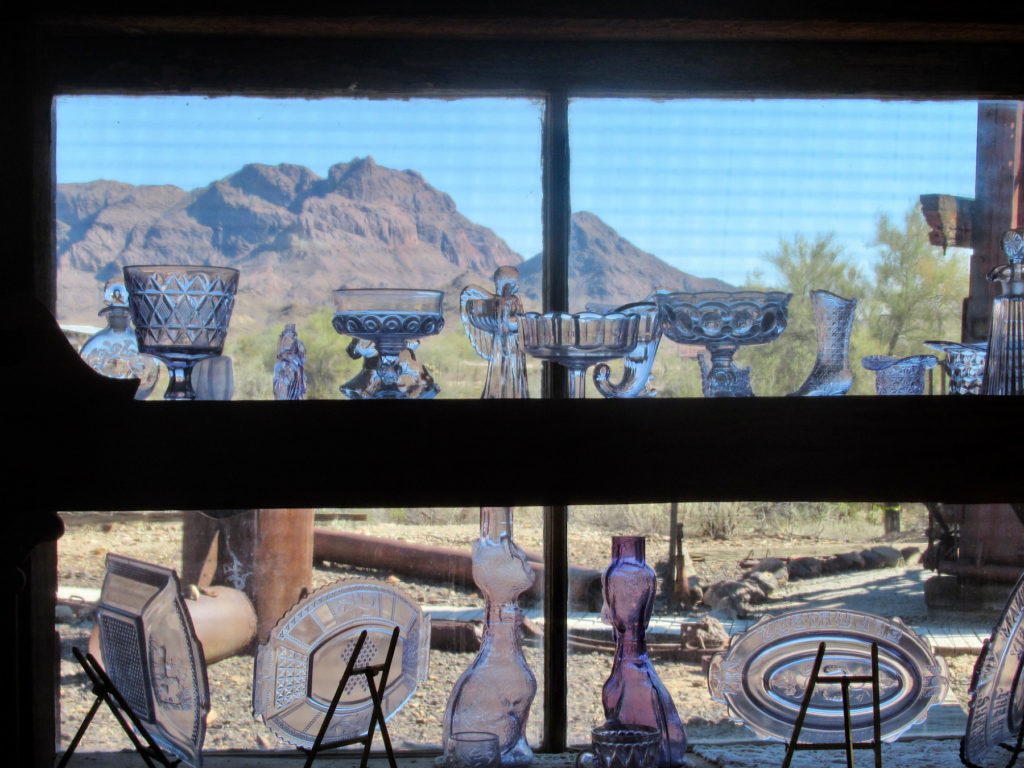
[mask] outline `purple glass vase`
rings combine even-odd
[[[658,768],[683,766],[687,741],[684,728],[670,695],[660,680],[648,656],[646,646],[646,629],[652,613],[656,586],[654,571],[645,563],[645,539],[641,536],[617,536],[612,538],[612,561],[602,577],[604,598],[603,619],[612,625],[617,646],[611,673],[603,688],[602,701],[607,723],[653,726],[662,732]]]

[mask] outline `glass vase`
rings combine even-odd
[[[533,761],[533,753],[526,740],[526,725],[537,684],[523,654],[520,638],[523,614],[517,603],[518,597],[534,583],[534,573],[523,552],[513,541],[513,511],[506,507],[482,507],[480,514],[480,537],[473,545],[473,578],[485,598],[485,616],[482,643],[476,658],[458,679],[449,698],[444,716],[443,737],[446,754],[452,733],[471,731],[496,734],[500,743],[502,767],[527,766]]]
[[[791,396],[844,396],[852,386],[853,375],[849,362],[849,345],[857,300],[844,298],[825,290],[812,290],[810,294],[817,338],[817,356],[811,372],[803,383]]]
[[[616,643],[616,650],[612,670],[602,692],[602,701],[607,724],[652,726],[661,732],[661,740],[658,764],[660,768],[683,765],[687,742],[684,728],[670,695],[660,680],[647,654],[646,629],[652,613],[656,587],[655,573],[645,562],[645,539],[641,536],[617,536],[612,538],[612,562],[603,575],[604,606],[601,617],[612,625]]]

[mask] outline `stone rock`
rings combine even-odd
[[[884,563],[884,567],[895,567],[903,563],[903,557],[900,551],[891,546],[885,545],[879,545],[871,548],[871,551],[881,557]]]
[[[834,555],[829,557],[821,559],[822,574],[832,574],[840,572],[844,570],[844,565],[842,561],[837,555]]]
[[[788,565],[788,570],[790,578],[795,579],[801,579],[814,578],[820,576],[822,572],[822,565],[820,559],[813,557],[799,557],[790,561]]]
[[[727,646],[730,641],[730,636],[718,619],[711,616],[707,616],[694,623],[685,623],[680,626],[680,641],[682,647],[687,648],[701,649],[722,648]]]
[[[876,569],[885,567],[885,558],[880,554],[873,551],[873,549],[866,549],[861,550],[860,554],[864,560],[866,569]]]
[[[864,559],[859,552],[849,552],[838,554],[834,556],[842,565],[841,570],[863,570],[866,566]]]
[[[710,585],[703,598],[704,604],[712,608],[712,615],[730,619],[748,617],[752,613],[751,602],[763,601],[765,594],[754,583],[732,580],[723,580]]]
[[[916,546],[910,545],[900,549],[900,553],[906,563],[916,562],[920,555],[921,549]]]
[[[757,585],[767,598],[777,589],[779,585],[778,581],[772,572],[766,571],[756,571],[747,575],[744,580],[749,581]]]

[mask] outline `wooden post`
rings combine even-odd
[[[676,556],[678,552],[676,534],[678,515],[678,502],[671,502],[670,507],[669,546],[668,564],[665,577],[665,593],[668,610],[677,610],[679,606],[676,590]]]
[[[883,525],[885,534],[899,533],[901,529],[900,515],[901,511],[899,504],[894,502],[886,502],[883,507]]]
[[[252,602],[257,614],[256,643],[263,643],[278,620],[312,585],[313,532],[314,514],[312,509],[259,509],[241,510],[230,516],[211,517],[199,512],[184,516],[182,543],[182,581],[186,584],[202,584],[212,577],[211,583],[227,586],[243,591]]]
[[[986,279],[988,271],[1004,261],[999,241],[1006,230],[1020,226],[1022,125],[1024,118],[1021,102],[980,102],[978,108],[976,168],[976,185],[971,234],[973,253],[971,260],[969,297],[964,303],[962,319],[962,342],[987,341],[992,301],[996,287]]]

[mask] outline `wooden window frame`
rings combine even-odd
[[[1010,440],[1023,427],[1020,398],[863,398],[612,401],[564,401],[565,377],[553,369],[545,378],[545,401],[357,402],[137,404],[115,383],[91,375],[64,344],[49,313],[55,306],[53,96],[80,93],[171,93],[321,96],[350,93],[382,97],[504,95],[545,99],[543,162],[545,270],[544,302],[550,309],[566,306],[569,220],[567,106],[571,97],[844,97],[1014,99],[1024,98],[1024,25],[1009,12],[960,18],[935,10],[931,19],[880,20],[865,11],[831,20],[797,2],[766,11],[753,2],[693,6],[682,19],[673,4],[652,3],[627,12],[601,2],[585,10],[556,3],[539,12],[499,2],[484,15],[449,8],[428,16],[353,4],[336,18],[235,16],[185,10],[174,16],[75,14],[32,17],[6,31],[10,160],[5,211],[10,258],[4,301],[10,369],[4,381],[7,423],[27,418],[34,428],[17,432],[17,454],[7,461],[9,516],[18,526],[9,545],[17,579],[9,598],[15,620],[15,758],[19,764],[52,765],[56,645],[52,633],[59,509],[168,509],[412,505],[542,505],[546,507],[547,607],[543,751],[565,749],[565,575],[569,504],[719,500],[939,500],[949,502],[1005,502],[1020,498]],[[227,444],[222,471],[189,483],[154,487],[141,471],[113,491],[96,483],[88,466],[60,463],[87,440],[121,439],[130,453],[142,436],[176,433],[184,423]],[[512,424],[548,447],[546,462],[505,438],[489,446],[489,464],[505,467],[509,481],[497,488],[489,476],[451,478],[443,457],[461,449],[458,424]],[[391,446],[386,424],[410,421],[435,440],[399,482],[344,482],[346,477],[376,478],[378,457]],[[737,474],[722,457],[740,453],[756,470]],[[299,439],[306,445],[301,459],[273,449]],[[343,433],[361,435],[358,451],[338,440]],[[609,446],[628,446],[608,468]]]

